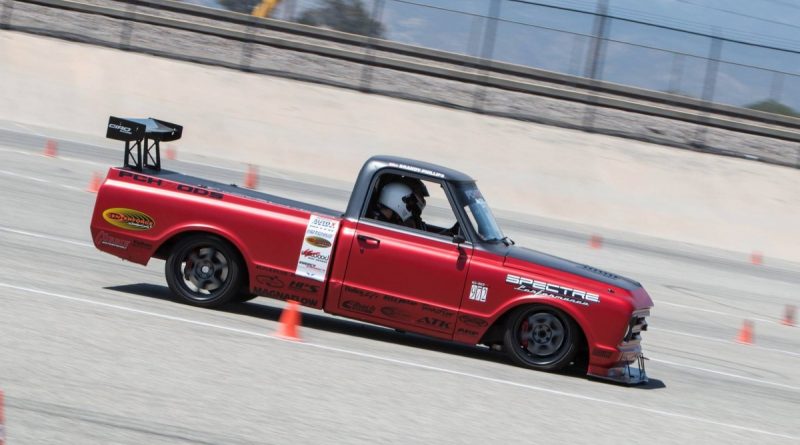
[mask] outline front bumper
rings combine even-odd
[[[645,369],[645,358],[641,352],[638,352],[632,361],[627,360],[623,362],[618,362],[617,365],[609,368],[599,368],[590,366],[587,375],[601,379],[629,385],[635,385],[647,383],[648,379]]]

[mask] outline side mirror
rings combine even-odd
[[[466,239],[463,234],[459,233],[455,234],[454,234],[452,239],[453,243],[460,244],[464,243],[466,240]]]

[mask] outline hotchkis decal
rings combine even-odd
[[[316,215],[311,215],[308,223],[300,253],[296,270],[296,275],[307,277],[322,282],[324,281],[332,252],[340,221]]]
[[[469,300],[472,300],[480,302],[486,302],[488,291],[488,287],[484,283],[473,281],[470,289]]]
[[[128,230],[140,231],[149,230],[153,228],[155,224],[154,220],[148,215],[142,212],[136,210],[124,208],[111,208],[103,211],[103,218],[109,223],[117,227]]]
[[[113,236],[104,231],[100,231],[96,239],[96,244],[106,245],[117,248],[123,250],[127,250],[131,242],[131,241],[116,237]]]
[[[509,274],[506,279],[507,283],[514,285],[516,290],[532,293],[535,295],[544,295],[570,302],[587,306],[591,303],[600,303],[600,298],[598,294],[591,293],[580,290],[564,287],[536,280],[521,277]]]

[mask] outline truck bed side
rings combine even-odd
[[[229,241],[240,252],[247,267],[250,291],[283,300],[294,299],[308,306],[322,307],[326,282],[295,275],[311,215],[317,215],[339,222],[339,212],[277,197],[259,192],[167,171],[146,170],[142,172],[121,168],[111,168],[105,181],[99,189],[91,225],[92,237],[97,248],[130,261],[146,265],[151,257],[163,258],[169,254],[169,247],[182,237],[198,232],[215,234]]]

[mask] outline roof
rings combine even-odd
[[[401,157],[380,155],[382,156],[374,156],[367,160],[363,169],[365,171],[374,172],[383,168],[393,168],[419,174],[425,176],[459,182],[474,182],[473,178],[459,171],[449,168],[426,162]]]

